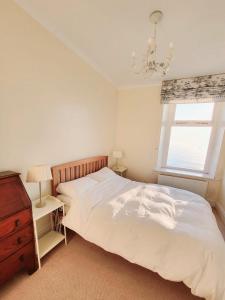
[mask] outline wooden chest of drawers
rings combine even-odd
[[[31,202],[27,193],[23,185],[18,173],[12,172],[0,172],[0,285],[10,278],[17,272],[24,269],[30,274],[36,270],[36,262],[34,240],[32,213]]]

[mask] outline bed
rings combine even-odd
[[[60,165],[52,168],[53,179],[52,192],[54,196],[58,196],[67,201],[68,211],[63,220],[63,224],[76,232],[85,239],[101,247],[107,251],[120,255],[127,260],[156,272],[162,277],[170,281],[184,282],[191,290],[194,295],[210,300],[225,300],[225,243],[219,230],[211,208],[208,202],[200,196],[190,192],[174,188],[152,184],[146,184],[129,180],[119,176],[107,168],[108,160],[107,156],[99,156]]]

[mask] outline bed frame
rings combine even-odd
[[[56,190],[58,184],[80,178],[97,171],[104,167],[108,166],[108,156],[97,156],[95,157],[94,157],[83,159],[54,166],[51,168],[52,172],[53,179],[52,182],[52,194],[53,196],[57,196],[58,194]]]

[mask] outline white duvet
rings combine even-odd
[[[217,225],[210,206],[202,197],[187,191],[158,185],[145,184],[131,181],[118,176],[114,176],[97,184],[81,194],[78,199],[71,203],[71,208],[63,221],[64,225],[75,231],[88,241],[92,242],[108,251],[119,255],[132,262],[156,272],[165,279],[184,282],[191,290],[193,294],[208,299],[225,300],[225,244]]]

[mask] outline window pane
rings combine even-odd
[[[204,169],[205,162],[208,149],[211,132],[211,127],[191,127],[175,126],[171,128],[171,135],[168,155],[167,162],[167,166],[195,170],[203,171]]]
[[[177,104],[176,106],[175,119],[176,121],[181,120],[194,120],[207,121],[212,120],[213,109],[214,107],[214,103],[199,103],[195,104]]]

